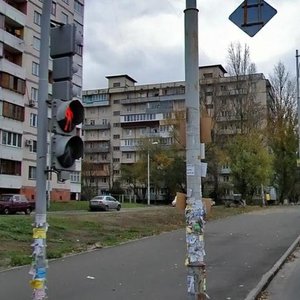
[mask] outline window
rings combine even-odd
[[[40,26],[41,24],[41,14],[36,11],[34,11],[34,22],[35,24]]]
[[[113,103],[115,104],[119,104],[120,102],[120,100],[114,100]]]
[[[32,166],[29,166],[28,179],[33,180],[37,179],[36,178],[36,167]]]
[[[21,148],[22,136],[21,134],[11,132],[7,131],[2,131],[2,144],[5,145]]]
[[[114,111],[113,114],[115,116],[119,116],[120,115],[120,111]]]
[[[121,124],[119,123],[113,123],[113,127],[120,127]]]
[[[36,101],[37,103],[38,99],[38,89],[32,87],[31,90],[31,100]]]
[[[4,101],[3,102],[3,116],[8,118],[24,122],[24,107],[20,106]]]
[[[39,51],[40,49],[40,39],[34,36],[33,37],[33,47],[34,49]]]
[[[77,0],[75,0],[74,3],[74,11],[75,11],[79,14],[83,16],[83,12],[84,8],[83,4],[82,4]]]
[[[16,161],[4,159],[0,159],[0,174],[12,175],[19,176],[21,175],[21,163],[20,161]]]
[[[112,148],[114,149],[112,150],[116,151],[120,151],[120,147],[116,146]]]
[[[18,93],[25,94],[25,80],[21,79],[10,74],[4,72],[0,72],[0,85],[1,87],[9,89]]]
[[[204,76],[204,78],[213,78],[213,73],[205,73]]]
[[[120,139],[120,135],[113,135],[113,139]]]
[[[32,74],[36,76],[39,76],[39,64],[35,62],[32,62]]]
[[[113,162],[120,162],[120,158],[115,158],[114,157]]]
[[[80,183],[80,172],[71,172],[70,175],[70,182],[76,183]]]
[[[62,23],[67,24],[68,24],[68,15],[62,12]]]
[[[113,82],[113,87],[116,88],[121,86],[120,82],[115,82],[114,84]]]
[[[37,121],[38,117],[37,119],[37,114],[34,113],[30,113],[30,126],[33,127],[37,127]]]
[[[52,2],[51,10],[51,14],[55,16],[56,16],[56,2]]]
[[[132,153],[127,153],[126,156],[127,159],[131,159],[132,157]]]
[[[29,151],[35,153],[37,152],[37,141],[33,140],[32,139],[32,144],[30,146]]]

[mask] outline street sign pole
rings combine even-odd
[[[50,23],[50,19],[52,0],[44,0],[42,5],[41,32],[40,49],[39,72],[38,108],[37,146],[36,190],[36,198],[35,221],[33,225],[33,260],[29,274],[33,277],[30,282],[33,289],[33,300],[42,300],[47,298],[46,291],[46,271],[47,267],[46,252],[46,237],[47,227],[46,212],[47,208],[46,193],[46,187],[47,175],[46,171],[47,161],[47,147],[48,119],[48,107],[47,103],[48,97],[48,77],[49,45]]]
[[[186,0],[185,19],[185,65],[186,125],[186,161],[187,183],[187,204],[185,212],[186,220],[186,233],[187,255],[186,259],[187,273],[187,287],[189,300],[202,300],[207,298],[206,293],[206,285],[204,255],[205,256],[203,235],[204,231],[204,212],[201,191],[201,166],[200,143],[200,121],[199,84],[198,29],[198,12],[196,0]]]

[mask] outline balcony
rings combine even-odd
[[[96,153],[106,153],[110,152],[110,147],[108,145],[104,145],[102,146],[98,146],[91,148],[89,148],[85,147],[84,150],[85,154]]]
[[[26,78],[26,70],[20,66],[9,61],[3,58],[1,59],[0,60],[0,71],[2,71],[10,74],[19,78],[24,79]]]
[[[140,103],[155,102],[165,101],[176,100],[185,100],[185,94],[172,94],[170,95],[163,95],[148,97],[139,97],[135,98],[123,99],[120,100],[121,104],[125,104],[123,105],[130,104]]]
[[[122,127],[127,125],[132,126],[139,126],[147,124],[147,126],[158,125],[160,120],[163,120],[163,114],[151,114],[141,113],[143,114],[126,115],[120,116],[120,122]]]
[[[7,45],[10,49],[11,47],[11,52],[17,52],[22,53],[24,52],[25,44],[23,40],[19,37],[8,32],[3,29],[0,29],[0,42],[1,42],[5,45]]]
[[[110,123],[106,124],[84,124],[82,128],[84,130],[101,130],[110,129],[111,127]]]
[[[26,24],[26,17],[27,17],[25,13],[26,11],[26,7],[27,1],[6,1],[0,0],[0,12],[1,14],[6,16],[15,22],[15,23],[24,27]],[[21,5],[15,5],[16,4],[15,2],[21,3],[19,4]],[[12,6],[14,4],[17,8],[16,8]],[[23,6],[22,4],[23,2]]]
[[[19,161],[22,161],[23,159],[23,149],[21,148],[11,146],[1,145],[0,148],[1,158],[4,159]],[[20,126],[21,125],[17,126],[20,127]],[[20,129],[19,127],[18,129]]]
[[[22,186],[22,176],[7,175],[1,174],[0,175],[0,188],[11,189],[20,189]]]
[[[129,146],[120,146],[121,153],[122,152],[136,152],[138,150],[138,146],[134,146],[133,145]]]

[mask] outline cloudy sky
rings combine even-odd
[[[184,10],[186,6],[186,0],[85,0],[85,32],[83,82],[83,89],[107,88],[107,75],[127,74],[132,77],[140,84],[179,81],[184,80]],[[295,75],[295,51],[300,48],[300,29],[299,22],[300,0],[265,0],[279,12],[252,38],[247,35],[228,19],[231,13],[241,4],[243,0],[196,0],[199,11],[199,65],[222,64],[226,69],[227,61],[227,50],[230,43],[239,41],[243,44],[249,44],[251,55],[251,60],[257,65],[257,71],[263,73],[268,77],[273,71],[274,65],[281,61],[285,64],[291,74]]]

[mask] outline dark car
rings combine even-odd
[[[0,213],[5,214],[11,214],[19,212],[23,212],[26,214],[30,214],[34,208],[34,203],[28,201],[26,197],[24,195],[20,194],[3,194],[1,195],[0,196]]]
[[[100,195],[102,196],[97,196],[90,200],[89,203],[89,208],[91,211],[96,210],[104,210],[115,209],[119,211],[121,208],[121,203],[114,198],[114,197],[107,195]]]

